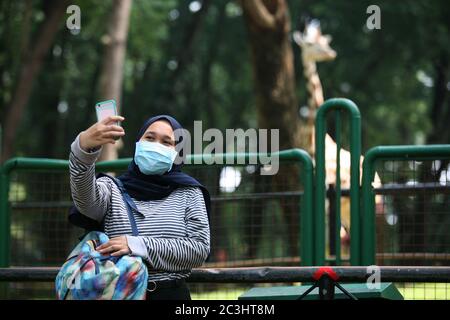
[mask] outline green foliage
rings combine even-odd
[[[337,58],[332,62],[318,63],[318,69],[324,89],[325,98],[344,96],[354,100],[360,108],[362,116],[364,150],[379,144],[406,144],[425,143],[425,137],[432,132],[435,125],[428,120],[433,97],[433,87],[424,85],[423,77],[427,77],[432,80],[436,77],[433,65],[440,54],[450,55],[448,17],[450,6],[447,1],[378,1],[374,3],[370,1],[324,1],[317,2],[290,1],[290,8],[294,20],[304,13],[321,21],[322,33],[332,35],[331,45],[337,52]],[[381,30],[368,30],[365,26],[367,17],[366,8],[371,4],[377,4],[381,10]],[[301,104],[306,104],[304,89],[304,79],[297,84],[302,97]],[[443,144],[449,137],[442,137]]]
[[[236,127],[248,128],[257,126],[253,89],[253,79],[247,32],[239,5],[235,1],[224,0],[212,1],[203,16],[189,10],[189,1],[178,0],[162,1],[135,0],[133,4],[128,37],[121,111],[126,118],[124,125],[126,134],[120,156],[131,156],[136,132],[147,117],[159,113],[173,114],[188,128],[192,128],[193,120],[204,120],[204,128],[211,127],[222,129]],[[318,68],[326,97],[345,96],[355,101],[361,109],[363,125],[363,150],[378,144],[424,143],[437,125],[431,122],[429,115],[434,96],[434,87],[430,85],[436,78],[435,62],[440,55],[449,56],[448,2],[423,0],[403,2],[382,0],[377,2],[381,9],[381,30],[368,30],[365,26],[369,1],[291,1],[289,5],[293,29],[298,28],[300,16],[305,15],[320,19],[323,33],[333,35],[332,47],[339,53],[335,61],[319,63]],[[111,11],[112,1],[94,2],[90,0],[75,1],[81,8],[81,32],[75,36],[62,26],[34,86],[34,90],[19,128],[16,141],[16,155],[67,158],[69,146],[77,134],[95,122],[94,104],[99,100],[98,91],[99,74],[104,51],[103,42]],[[5,119],[5,108],[11,98],[21,65],[20,49],[25,38],[24,13],[26,0],[2,1],[0,8],[0,89],[1,119]],[[293,44],[299,106],[306,105],[306,90],[298,47]],[[32,12],[29,38],[32,44],[45,12],[44,1],[32,1]],[[198,19],[198,26],[192,29]]]

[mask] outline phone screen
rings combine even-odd
[[[104,109],[100,109],[99,115],[101,121],[102,120],[107,117],[110,116],[114,116],[115,114],[114,110],[113,110],[109,108],[102,108]]]
[[[117,115],[117,111],[116,104],[114,100],[109,100],[101,102],[100,102],[96,104],[96,111],[98,123],[104,119],[109,116],[112,116]]]

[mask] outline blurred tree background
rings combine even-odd
[[[317,65],[326,98],[341,96],[354,100],[361,109],[363,125],[363,152],[374,145],[388,144],[448,143],[450,139],[450,111],[449,46],[450,3],[444,0],[388,1],[332,1],[292,0],[286,2],[292,31],[300,28],[301,17],[308,16],[320,20],[323,33],[333,36],[331,46],[337,51],[337,58],[332,62]],[[133,0],[131,9],[123,73],[123,87],[120,109],[126,120],[123,125],[127,134],[124,139],[124,146],[119,152],[119,157],[130,157],[134,147],[135,134],[145,119],[153,114],[166,113],[176,116],[188,129],[192,129],[194,120],[203,120],[203,128],[246,128],[258,126],[249,34],[240,2],[231,0],[201,1],[171,0]],[[94,105],[101,98],[99,83],[110,17],[115,1],[80,0],[71,2],[43,0],[19,0],[0,2],[0,102],[1,132],[3,141],[13,97],[24,67],[36,47],[45,24],[60,5],[77,4],[81,10],[81,32],[73,33],[64,26],[68,15],[64,8],[48,50],[36,58],[42,57],[42,65],[31,85],[31,94],[16,125],[11,156],[67,158],[70,144],[78,133],[96,121]],[[307,104],[306,84],[302,72],[299,48],[291,41],[294,62],[296,103],[298,108]],[[381,30],[369,30],[365,27],[368,16],[366,9],[371,3],[381,7]]]

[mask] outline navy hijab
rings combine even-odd
[[[133,155],[133,159],[129,165],[127,172],[118,177],[123,183],[129,195],[134,198],[141,201],[156,200],[165,198],[178,188],[190,186],[199,187],[202,191],[206,208],[208,215],[208,220],[210,215],[210,196],[207,188],[195,179],[187,174],[180,171],[184,163],[173,164],[171,170],[161,175],[146,175],[141,172],[135,162]],[[175,137],[177,148],[180,144],[184,143],[183,139],[182,130],[175,131],[178,129],[183,129],[177,120],[168,115],[158,115],[148,119],[141,128],[135,141],[139,141],[150,125],[156,121],[161,120],[165,120],[169,122],[172,128],[175,132]],[[183,157],[180,153],[177,157]]]

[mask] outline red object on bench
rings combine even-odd
[[[313,275],[313,279],[317,281],[318,280],[325,274],[327,274],[332,280],[336,281],[340,278],[339,277],[334,270],[330,267],[320,267]]]

